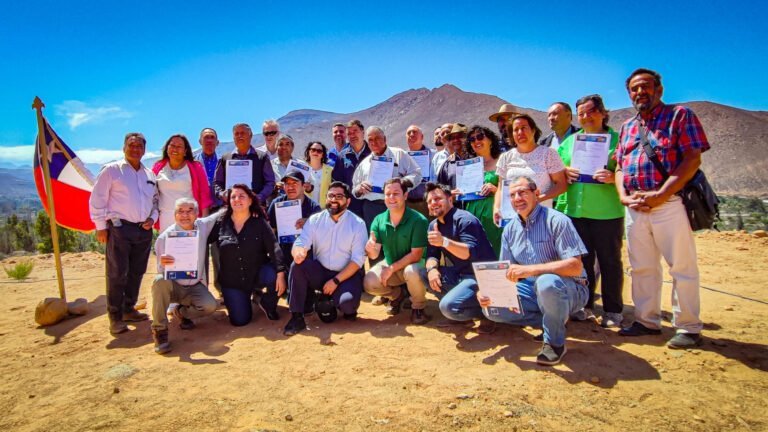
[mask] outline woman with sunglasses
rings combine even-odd
[[[154,227],[160,232],[164,231],[167,227],[175,223],[175,201],[180,198],[193,198],[198,204],[198,217],[207,216],[212,200],[205,170],[200,162],[194,160],[191,146],[186,136],[182,134],[174,134],[166,142],[162,149],[162,158],[153,165],[152,170],[156,175],[159,194],[159,218]]]
[[[537,126],[533,118],[526,114],[519,114],[512,117],[507,123],[508,136],[512,137],[515,146],[500,157],[497,166],[497,173],[502,180],[523,176],[527,176],[533,179],[541,191],[538,200],[541,205],[552,208],[554,198],[565,192],[567,185],[564,165],[556,149],[540,146],[536,143],[541,135],[541,131]],[[498,194],[494,203],[494,219],[497,223],[501,223],[501,194]]]
[[[480,192],[485,198],[479,200],[465,201],[465,209],[479,219],[494,250],[498,257],[500,252],[502,228],[494,223],[493,214],[494,199],[499,185],[499,177],[496,172],[498,159],[501,154],[501,148],[498,136],[487,127],[477,125],[470,127],[465,144],[465,150],[469,158],[482,157],[484,165],[484,183]]]
[[[327,148],[319,141],[311,141],[305,149],[304,156],[305,160],[311,167],[314,187],[311,193],[307,194],[311,199],[319,204],[321,208],[325,208],[326,198],[330,183],[332,182],[331,175],[334,168],[327,164],[328,160]]]

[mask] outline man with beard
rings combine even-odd
[[[309,217],[292,249],[293,262],[289,276],[289,310],[293,315],[283,330],[285,335],[292,336],[306,329],[304,317],[308,295],[314,297],[316,290],[321,290],[323,295],[332,297],[334,307],[340,309],[345,319],[355,321],[362,292],[362,269],[365,258],[365,246],[367,234],[365,223],[355,214],[347,210],[351,200],[351,194],[348,186],[342,182],[336,181],[330,184],[326,199],[326,210]],[[307,256],[311,249],[312,257]]]
[[[555,102],[550,107],[547,113],[548,123],[552,132],[545,137],[541,138],[538,144],[547,147],[551,147],[557,150],[560,144],[570,135],[578,131],[578,128],[572,124],[572,110],[569,104],[565,102]]]
[[[662,255],[669,266],[669,272],[672,278],[672,296],[673,324],[677,333],[667,343],[668,348],[681,349],[694,347],[702,343],[700,335],[703,325],[700,318],[699,279],[695,242],[682,200],[677,194],[696,173],[701,163],[701,153],[709,149],[710,145],[698,118],[690,109],[683,106],[664,104],[661,100],[663,89],[660,74],[648,69],[636,69],[626,80],[626,89],[638,114],[624,123],[620,130],[620,136],[614,157],[617,162],[615,182],[621,203],[627,208],[625,222],[632,281],[632,296],[635,307],[635,322],[618,333],[623,336],[660,335],[661,331]],[[643,141],[652,147],[659,163],[669,175],[665,177],[644,152]]]
[[[447,140],[446,150],[451,154],[442,165],[437,178],[438,183],[447,185],[453,188],[456,184],[456,163],[465,158],[465,141],[468,129],[464,124],[458,123],[454,123],[446,138]]]
[[[506,152],[514,146],[512,141],[508,139],[507,126],[507,122],[510,118],[518,113],[518,109],[510,104],[503,104],[500,108],[498,112],[489,116],[489,120],[497,124],[500,134],[500,143],[502,152]]]

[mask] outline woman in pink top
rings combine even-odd
[[[160,215],[155,227],[161,232],[174,223],[174,209],[176,199],[184,197],[192,198],[197,201],[199,209],[199,216],[206,216],[212,202],[206,174],[204,168],[200,162],[194,160],[191,146],[187,137],[182,134],[174,134],[167,140],[162,150],[162,159],[155,163],[152,169],[156,176],[159,193],[159,209]]]

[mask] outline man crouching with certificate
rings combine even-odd
[[[185,331],[196,327],[192,319],[212,314],[216,310],[218,303],[208,290],[205,260],[208,236],[217,218],[222,214],[223,210],[205,218],[197,219],[198,203],[192,198],[179,198],[175,203],[175,222],[159,235],[155,244],[157,259],[158,274],[152,286],[152,315],[153,321],[151,326],[155,353],[164,354],[172,350],[168,335],[168,322],[166,311],[171,303],[179,303],[173,310],[173,315],[180,320],[180,328]]]
[[[535,183],[530,177],[518,177],[512,179],[509,189],[509,197],[518,217],[512,218],[503,231],[500,257],[501,261],[510,261],[505,277],[516,284],[522,312],[514,312],[508,308],[494,307],[494,299],[484,294],[481,282],[477,296],[484,313],[490,320],[508,324],[539,326],[543,327],[543,346],[536,359],[538,364],[555,365],[561,361],[566,352],[565,341],[565,325],[570,315],[584,307],[588,298],[586,277],[580,257],[586,250],[570,219],[561,213],[540,205],[537,199],[539,192]]]

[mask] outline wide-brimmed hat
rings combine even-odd
[[[503,115],[507,115],[511,116],[520,113],[518,108],[511,104],[503,104],[499,109],[499,111],[489,116],[489,120],[493,122],[497,122],[499,117]]]
[[[452,128],[448,134],[449,135],[461,133],[462,134],[467,134],[469,128],[465,125],[460,123],[454,123],[452,127]]]

